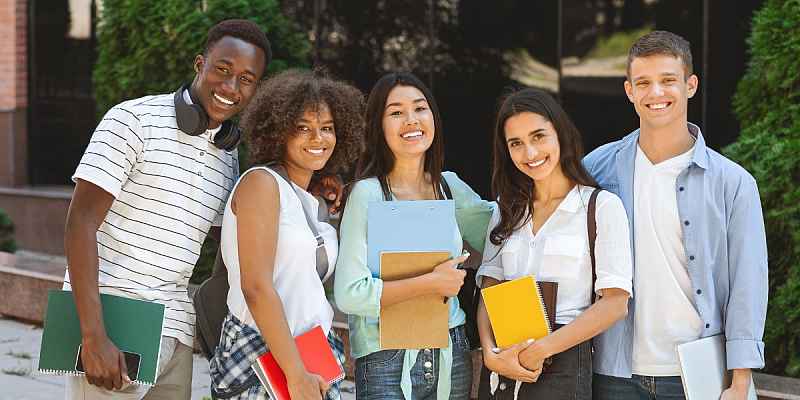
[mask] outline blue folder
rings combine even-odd
[[[458,256],[461,248],[461,241],[455,214],[455,204],[453,200],[422,200],[418,201],[378,201],[368,203],[367,248],[368,246],[367,263],[373,277],[380,277],[380,253],[388,251],[449,251],[452,257]]]

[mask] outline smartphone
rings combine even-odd
[[[131,381],[134,381],[138,379],[138,375],[141,358],[141,354],[126,351],[122,351],[124,356],[128,373],[127,374]],[[82,361],[81,354],[81,345],[79,345],[77,357],[75,366],[75,370],[79,372],[85,372]]]

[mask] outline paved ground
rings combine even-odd
[[[0,317],[0,389],[0,400],[50,400],[63,398],[64,386],[63,377],[43,375],[36,372],[42,330],[38,327]],[[195,354],[192,393],[192,400],[201,400],[205,397],[210,398],[208,384],[209,380],[208,371],[208,362],[201,356]],[[343,400],[351,400],[355,397],[351,382],[344,382]]]

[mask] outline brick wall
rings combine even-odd
[[[0,111],[9,111],[19,108],[27,108],[27,0],[0,0],[0,51],[0,95]]]

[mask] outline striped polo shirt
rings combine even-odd
[[[203,242],[211,226],[220,226],[226,201],[238,175],[238,157],[236,151],[228,152],[218,149],[211,142],[214,132],[208,131],[198,136],[187,135],[178,129],[172,94],[163,94],[126,101],[109,110],[97,127],[72,179],[81,179],[92,183],[113,195],[115,199],[97,233],[99,264],[99,284],[100,292],[165,304],[165,336],[173,337],[189,346],[193,344],[195,313],[187,288]],[[69,275],[67,271],[64,288],[69,289]]]

